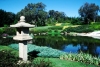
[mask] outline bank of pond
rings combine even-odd
[[[31,40],[31,44],[28,44],[28,53],[30,56],[41,57],[48,57],[59,58],[63,60],[68,60],[82,62],[90,64],[100,65],[100,43],[99,39],[95,39],[90,37],[74,36],[33,36],[33,39]],[[7,46],[8,46],[14,49],[18,50],[18,41],[14,41],[12,37],[9,37],[5,38],[1,37],[0,40],[0,44],[4,46],[4,45]],[[27,42],[30,43],[30,41]]]

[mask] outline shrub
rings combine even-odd
[[[43,59],[32,61],[34,62],[30,61],[29,63],[23,63],[19,64],[21,63],[18,64],[19,59],[17,58],[19,57],[15,57],[13,53],[10,52],[12,51],[7,51],[4,50],[0,51],[0,67],[52,67],[51,63],[52,62],[46,61]],[[32,59],[31,58],[31,60],[32,60]]]
[[[98,57],[93,57],[92,55],[81,52],[79,54],[75,54],[69,53],[71,54],[62,55],[61,54],[60,59],[69,60],[81,62],[87,63],[91,64],[100,65],[100,58]]]
[[[4,38],[0,36],[0,45],[6,45],[6,46],[12,43],[17,43],[17,41],[13,40],[13,38],[8,37],[10,38]]]
[[[15,35],[16,33],[16,29],[14,28],[8,27],[4,27],[3,30],[4,30],[3,33],[5,33],[9,35]]]
[[[35,64],[32,66],[37,67],[52,67],[52,63],[48,60],[47,61],[43,59],[38,59],[40,60],[35,60],[33,64]]]
[[[64,54],[66,53],[59,50],[50,48],[51,47],[47,47],[37,46],[32,44],[28,44],[28,52],[30,52],[34,51],[38,52],[37,56],[46,57],[61,57],[59,56]],[[18,50],[19,47],[18,44],[10,44],[12,45],[8,45],[11,47]]]
[[[4,31],[2,27],[0,29],[0,34],[3,34]]]
[[[75,27],[70,27],[65,30],[68,32],[80,32],[78,33],[87,32],[91,32],[95,30],[89,27],[91,26],[85,25],[81,26]]]
[[[15,57],[13,53],[10,52],[12,51],[3,50],[1,51],[0,52],[0,67],[15,67],[16,64],[18,60],[18,57]]]

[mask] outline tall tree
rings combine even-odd
[[[26,21],[29,23],[35,22],[34,23],[38,26],[44,26],[45,24],[45,20],[47,16],[47,12],[44,11],[46,6],[46,5],[41,2],[36,4],[30,3],[26,6],[25,7],[25,8],[21,10],[21,11],[17,13],[17,17],[21,17],[19,16],[24,15],[26,17]]]
[[[88,3],[86,3],[80,7],[79,11],[78,11],[80,15],[84,21],[84,24],[89,24],[91,22],[89,21],[94,21],[94,23],[100,9],[99,6],[94,3],[89,3],[91,4]]]

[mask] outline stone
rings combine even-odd
[[[13,39],[19,41],[19,58],[22,58],[23,61],[27,61],[28,57],[27,59],[27,42],[33,38],[29,35],[29,28],[31,27],[35,27],[35,25],[30,25],[32,24],[25,23],[25,18],[26,17],[22,16],[20,17],[20,21],[18,21],[18,23],[14,25],[10,25],[10,27],[15,27],[17,31],[16,32],[16,36],[13,37]]]

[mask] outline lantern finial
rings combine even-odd
[[[20,21],[24,22],[25,21],[25,17],[23,16],[21,16],[20,19]]]

